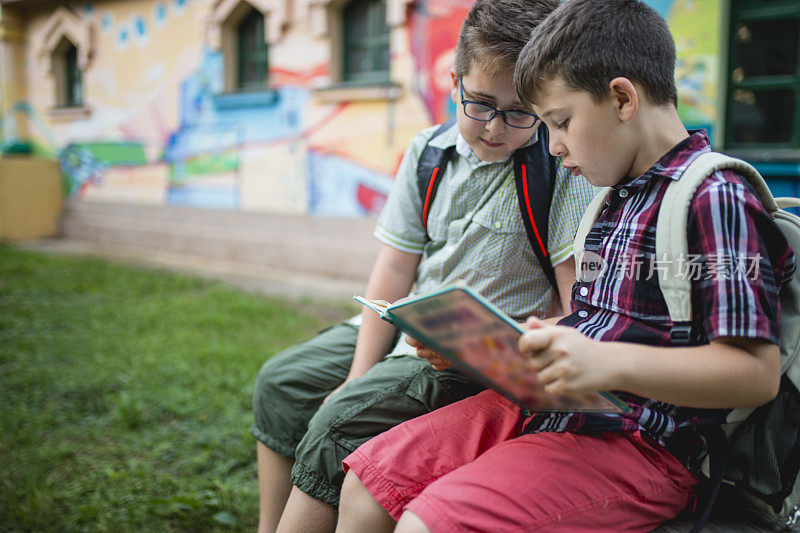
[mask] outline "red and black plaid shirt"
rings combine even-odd
[[[779,287],[792,276],[795,266],[792,250],[744,179],[733,171],[719,171],[708,177],[698,189],[690,208],[688,225],[689,253],[697,269],[692,275],[693,315],[699,317],[707,341],[722,337],[759,338],[779,345]],[[669,346],[671,323],[658,281],[658,262],[655,257],[655,231],[659,206],[669,182],[678,180],[695,157],[711,150],[708,138],[702,131],[696,132],[673,148],[641,176],[624,181],[612,188],[604,210],[586,238],[585,250],[599,255],[606,264],[605,273],[592,281],[575,283],[572,295],[572,313],[559,323],[574,327],[591,339]],[[669,448],[692,468],[704,453],[704,446],[694,430],[701,423],[720,420],[722,411],[680,407],[622,392],[616,392],[632,409],[626,415],[597,415],[574,413],[535,414],[527,425],[524,432],[557,431],[580,432],[641,430]]]

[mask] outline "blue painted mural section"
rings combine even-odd
[[[666,19],[669,15],[669,12],[675,0],[645,0],[646,5],[647,4],[659,13],[663,17]]]
[[[273,91],[229,93],[223,94],[223,59],[221,53],[206,51],[200,69],[181,84],[180,93],[180,117],[181,129],[174,135],[179,136],[183,134],[183,128],[234,122],[239,124],[244,136],[243,141],[249,143],[271,141],[300,134],[305,123],[305,110],[308,106],[309,90],[301,88],[287,86]]]
[[[169,165],[170,173],[167,202],[172,205],[225,209],[238,209],[241,205],[238,162],[243,150],[258,150],[262,147],[304,137],[308,127],[306,114],[311,90],[289,86],[270,91],[223,93],[223,58],[222,53],[206,50],[199,69],[182,82],[180,89],[179,129],[170,136],[162,158]],[[393,177],[358,164],[341,155],[311,151],[308,155],[308,175],[295,177],[308,182],[309,190],[307,212],[316,215],[358,217],[377,214],[385,201],[393,181]]]
[[[335,155],[311,152],[309,156],[310,212],[315,215],[326,216],[362,217],[368,215],[376,215],[382,207],[393,183],[393,176],[377,172]]]
[[[200,68],[182,83],[180,89],[180,128],[170,136],[162,158],[170,165],[171,174],[167,200],[169,204],[216,208],[239,208],[240,202],[236,171],[229,172],[227,178],[218,175],[212,180],[188,170],[199,166],[189,164],[200,159],[210,160],[227,157],[233,152],[238,155],[242,147],[278,141],[301,135],[305,122],[305,110],[308,106],[309,90],[293,87],[285,87],[272,91],[232,93],[223,94],[223,58],[221,53],[205,50]],[[215,167],[213,161],[206,166]]]

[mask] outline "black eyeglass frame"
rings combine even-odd
[[[463,77],[459,76],[459,83],[461,102],[464,112],[467,117],[480,122],[488,122],[495,118],[498,114],[502,116],[503,122],[510,127],[521,129],[530,129],[534,127],[539,120],[539,118],[536,114],[530,113],[520,110],[499,110],[485,103],[464,99],[463,82]],[[530,126],[520,126],[509,123],[506,114],[510,112],[519,113],[530,116],[534,119]],[[467,109],[467,104],[472,104],[479,105],[492,110],[492,114],[487,118],[477,118],[468,114]]]

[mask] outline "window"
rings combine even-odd
[[[725,139],[727,148],[783,149],[800,147],[800,5],[794,0],[738,0],[732,2]]]
[[[68,39],[62,39],[54,52],[53,64],[55,69],[57,94],[56,102],[58,107],[79,107],[83,106],[83,96],[82,73],[78,64],[78,50]]]
[[[287,27],[290,3],[286,0],[211,0],[205,36],[208,47],[212,50],[221,52],[223,59],[223,81],[219,96],[225,95],[232,96],[239,95],[242,99],[222,97],[226,102],[215,102],[221,104],[238,106],[237,102],[263,101],[263,97],[271,92],[268,87],[269,65],[268,59],[270,48],[281,40]],[[268,96],[271,102],[273,96]]]
[[[268,76],[268,48],[265,39],[264,16],[256,10],[251,8],[238,24],[237,33],[237,54],[238,58],[237,81],[237,87],[241,90],[265,88]]]
[[[344,43],[342,78],[344,82],[366,83],[387,82],[390,78],[389,63],[390,45],[390,31],[386,22],[386,0],[353,0],[346,5],[343,11]]]

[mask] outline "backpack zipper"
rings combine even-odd
[[[797,524],[800,517],[800,504],[793,506],[791,515],[785,520],[783,524],[784,528],[792,530]]]

